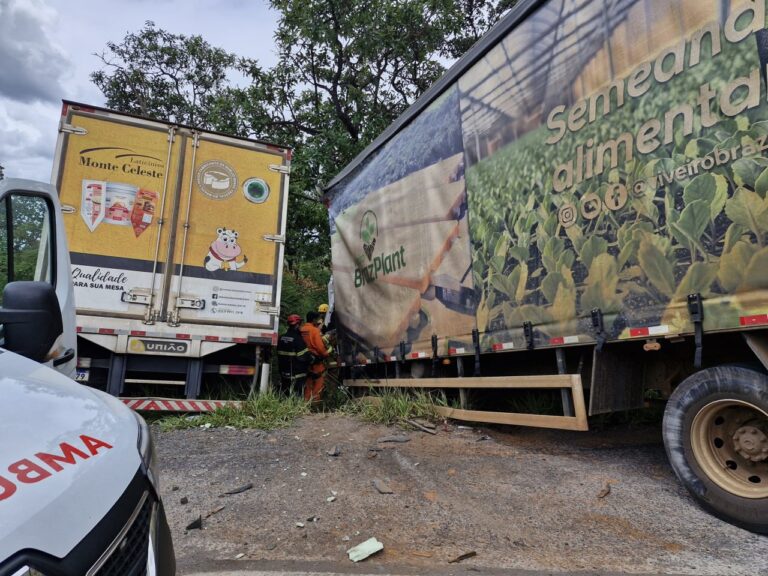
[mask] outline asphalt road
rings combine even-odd
[[[378,566],[373,569],[363,566],[347,566],[335,563],[247,561],[220,561],[200,566],[200,570],[189,574],[189,576],[353,576],[476,576],[480,575],[493,576],[562,576],[566,574],[570,576],[628,576],[627,572],[590,571],[558,572],[535,570],[499,569],[487,567],[426,568],[415,568],[404,566]],[[683,574],[675,575],[669,572],[655,572],[653,573],[630,573],[634,576],[684,576]]]
[[[381,442],[382,437],[401,434],[401,430],[365,424],[348,417],[316,415],[302,419],[290,428],[269,432],[217,429],[196,429],[159,434],[157,443],[161,462],[163,495],[173,535],[181,575],[224,574],[462,574],[537,575],[550,574],[748,576],[768,574],[768,537],[755,535],[718,520],[700,509],[676,480],[666,460],[658,425],[622,426],[582,433],[515,428],[460,428],[454,423],[439,425],[435,436],[411,430],[408,443]],[[347,558],[347,549],[373,536],[385,544],[383,551],[355,565]],[[184,529],[193,520],[202,516],[202,529]],[[477,554],[455,565],[449,561],[469,552]],[[373,486],[376,479],[392,492],[382,494]],[[224,493],[249,484],[249,488],[232,496]],[[339,456],[327,455],[337,447]]]

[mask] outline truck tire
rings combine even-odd
[[[757,533],[768,533],[768,375],[742,366],[720,366],[703,370],[684,380],[672,394],[666,406],[663,422],[663,435],[667,456],[679,480],[702,507],[723,520]]]

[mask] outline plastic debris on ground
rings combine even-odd
[[[377,440],[378,443],[405,443],[410,441],[411,439],[410,437],[403,435],[395,435],[391,436],[385,436],[378,439]]]
[[[458,563],[464,560],[477,556],[477,552],[475,551],[472,551],[465,553],[453,559],[448,561],[448,563]]]
[[[373,537],[367,540],[348,550],[347,553],[350,559],[354,562],[359,562],[384,549],[384,544]]]
[[[392,494],[394,493],[387,483],[379,479],[374,479],[373,484],[376,490],[381,494]]]
[[[202,529],[202,515],[200,515],[200,516],[191,522],[186,526],[186,530],[201,529]]]
[[[227,491],[220,495],[220,497],[238,494],[244,492],[253,488],[253,483],[248,483],[238,487],[231,490]]]

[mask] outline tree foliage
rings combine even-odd
[[[162,119],[203,128],[217,128],[216,115],[221,94],[229,84],[228,73],[237,71],[238,57],[219,48],[213,47],[200,36],[187,36],[158,29],[153,22],[147,21],[141,30],[127,34],[121,43],[109,41],[105,50],[98,56],[105,67],[91,74],[91,80],[104,93],[108,107],[124,112]]]
[[[6,196],[0,204],[0,304],[2,300],[2,292],[9,279],[26,281],[43,279],[44,270],[41,270],[41,277],[37,278],[38,261],[49,247],[43,243],[43,254],[41,254],[41,243],[46,236],[44,232],[49,214],[45,202],[36,197],[16,195]],[[12,250],[13,269],[11,270],[8,248]],[[9,233],[13,235],[9,245]]]

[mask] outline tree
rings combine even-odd
[[[485,0],[455,0],[455,5],[458,21],[458,32],[446,41],[445,55],[454,58],[459,58],[470,49],[472,45],[480,39],[503,15],[517,4],[518,0],[500,0],[496,2]]]
[[[41,255],[41,245],[42,239],[47,237],[44,233],[48,216],[47,204],[39,197],[12,194],[4,197],[0,204],[0,295],[9,279],[18,280],[37,280],[36,273],[38,269],[38,262],[47,249],[49,245],[42,245],[43,252]],[[12,261],[8,251],[9,247],[12,251]],[[13,264],[11,269],[11,260]]]
[[[238,59],[235,55],[210,45],[200,36],[188,36],[172,33],[156,28],[154,22],[148,21],[140,31],[127,34],[121,43],[108,42],[106,50],[97,55],[106,67],[91,74],[91,80],[105,94],[107,107],[124,112],[162,119],[203,128],[216,128],[217,102],[221,93],[229,84],[227,74],[237,70]]]

